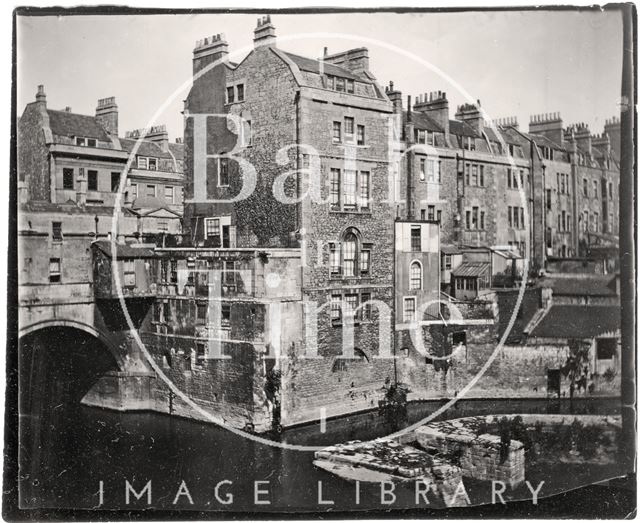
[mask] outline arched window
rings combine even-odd
[[[417,261],[413,261],[410,267],[410,290],[418,290],[422,288],[422,265]]]
[[[371,255],[372,245],[368,243],[363,243],[360,232],[354,228],[348,228],[342,235],[339,242],[330,244],[330,272],[332,277],[366,277],[370,275],[371,265]]]
[[[348,232],[344,237],[342,244],[343,268],[343,276],[356,276],[357,247],[358,243],[356,235],[352,232]]]

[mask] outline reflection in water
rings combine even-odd
[[[358,505],[355,485],[312,466],[312,453],[280,449],[254,442],[215,426],[155,413],[120,413],[78,406],[58,406],[43,433],[43,442],[48,450],[38,458],[39,466],[32,462],[33,454],[25,452],[22,471],[28,471],[21,483],[22,504],[27,507],[90,508],[99,506],[101,481],[104,509],[126,508],[126,480],[139,492],[151,480],[152,508],[191,508],[201,510],[281,510],[310,511],[373,508],[378,509],[415,507],[415,485],[411,483],[396,488],[394,505],[381,505],[380,485],[361,484]],[[281,437],[289,443],[320,445],[356,439],[370,439],[386,433],[376,411],[327,422],[326,432],[320,433],[319,424],[288,430]],[[546,481],[542,496],[617,475],[615,467],[563,467],[562,475],[550,470],[529,470],[526,477],[534,484],[541,480]],[[547,400],[491,401],[468,401],[449,411],[448,417],[459,417],[478,413],[545,412],[549,407]],[[473,504],[491,501],[490,485],[465,480],[465,486]],[[616,401],[578,402],[575,410],[614,413]],[[415,422],[439,407],[439,401],[409,406],[409,422]],[[146,507],[147,492],[139,500],[131,493],[128,508]],[[318,480],[323,482],[323,500],[334,500],[335,505],[318,505]],[[265,481],[256,488],[267,491],[258,495],[259,502],[269,500],[271,504],[255,504],[255,481]],[[193,503],[185,493],[173,504],[183,479]],[[530,496],[526,488],[511,493],[512,499]],[[216,498],[216,484],[225,480],[232,482],[219,485]],[[432,508],[438,501],[430,498]]]

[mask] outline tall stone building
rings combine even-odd
[[[228,45],[221,34],[199,41],[193,53],[194,83],[185,104],[185,230],[191,243],[182,250],[167,252],[167,263],[221,271],[222,294],[214,298],[211,285],[199,295],[195,278],[160,296],[171,314],[180,301],[201,323],[201,330],[194,320],[189,333],[177,337],[164,334],[173,328],[169,321],[150,322],[147,335],[159,361],[168,354],[183,354],[182,363],[166,371],[195,394],[192,398],[240,426],[247,424],[264,431],[274,419],[283,426],[375,407],[385,385],[395,380],[394,325],[413,321],[427,295],[437,293],[439,232],[436,220],[397,215],[388,174],[394,106],[369,69],[368,49],[360,48],[312,59],[279,50],[270,17],[262,17],[254,32],[254,50],[238,64],[228,61]],[[207,336],[222,339],[222,352],[231,359],[212,358]],[[245,398],[242,414],[229,399],[253,390],[253,398]],[[251,182],[255,175],[255,189],[234,201]],[[194,283],[196,296],[190,297],[189,282]],[[402,287],[393,287],[396,277],[403,281]],[[400,318],[393,315],[399,305],[403,312]],[[193,372],[184,375],[184,365]],[[242,377],[235,375],[240,364]]]

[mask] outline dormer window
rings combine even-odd
[[[137,159],[137,169],[158,170],[158,158],[152,158],[148,157],[138,156]]]
[[[354,92],[354,85],[355,85],[353,80],[346,80],[346,92],[350,94],[353,94]]]
[[[75,137],[75,144],[78,146],[87,147],[85,146],[91,147],[95,147],[96,145],[96,139],[81,137]]]
[[[347,93],[352,94],[355,92],[355,84],[354,80],[338,77],[327,75],[327,86],[329,89]]]

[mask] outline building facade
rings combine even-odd
[[[618,219],[617,120],[608,121],[603,136],[592,136],[584,124],[565,128],[559,114],[533,116],[526,134],[512,117],[487,124],[480,103],[459,105],[452,120],[446,93],[437,91],[406,99],[392,83],[383,89],[370,69],[368,49],[358,48],[313,59],[280,50],[271,17],[261,17],[254,31],[254,49],[239,63],[230,62],[228,44],[222,34],[198,41],[193,52],[194,82],[184,105],[184,143],[170,143],[163,125],[118,136],[117,107],[113,98],[99,100],[95,117],[48,109],[43,88],[18,123],[21,260],[24,282],[45,286],[82,283],[86,298],[99,304],[105,328],[117,329],[141,362],[146,351],[145,384],[136,389],[149,409],[210,420],[258,433],[377,407],[395,384],[407,384],[414,399],[455,397],[491,358],[513,302],[499,297],[553,267],[592,266],[601,272],[615,270]],[[487,372],[473,396],[547,396],[545,366],[560,367],[576,330],[549,342],[549,302],[535,296],[521,341],[535,356],[522,357],[517,346],[502,348],[500,365]],[[593,329],[588,339],[604,338],[601,358],[614,361],[615,315],[611,313],[605,329]],[[87,402],[105,407],[115,378],[111,376],[92,389]],[[139,340],[116,312],[123,296]],[[524,379],[536,360],[535,384]],[[25,284],[25,297],[38,298]],[[37,258],[46,249],[51,259]],[[501,384],[503,370],[510,378]]]

